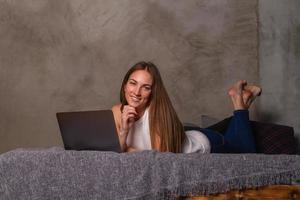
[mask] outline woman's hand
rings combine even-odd
[[[133,125],[137,116],[137,113],[134,107],[127,105],[125,105],[121,113],[121,122],[119,132],[119,138],[121,146],[123,152],[125,152],[131,147],[127,147],[126,142],[128,134],[130,129]]]
[[[123,108],[123,110],[121,116],[121,121],[120,134],[123,135],[127,135],[130,129],[134,123],[137,116],[137,112],[136,112],[135,108],[129,105],[125,105]]]

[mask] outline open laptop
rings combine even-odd
[[[56,115],[60,129],[65,149],[68,150],[87,150],[110,151],[121,152],[121,149],[115,124],[113,114],[111,110],[100,110],[96,111],[86,111],[68,112],[64,112],[56,113]]]

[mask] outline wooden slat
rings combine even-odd
[[[268,186],[256,188],[251,189],[237,190],[230,191],[226,193],[222,193],[214,195],[203,195],[187,197],[186,199],[189,200],[223,200],[227,199],[234,200],[259,200],[263,199],[270,200],[300,200],[300,185],[271,185],[273,186]]]

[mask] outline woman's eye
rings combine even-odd
[[[149,87],[143,87],[146,88],[144,89],[148,91],[152,89]]]
[[[137,84],[134,82],[129,82],[129,84],[133,85]]]

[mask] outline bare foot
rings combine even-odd
[[[260,87],[253,85],[247,85],[247,82],[244,80],[240,80],[234,84],[232,88],[229,89],[228,93],[231,98],[235,110],[245,109],[249,109],[249,108],[251,104],[255,99],[256,97],[261,95],[262,90]]]
[[[259,87],[254,85],[245,85],[244,90],[245,95],[243,95],[243,99],[245,104],[246,104],[249,108],[251,104],[255,99],[255,98],[261,95],[262,91],[263,90]]]
[[[245,97],[250,95],[249,94],[244,92],[244,88],[247,84],[248,83],[244,80],[239,80],[229,89],[228,94],[231,98],[234,108],[234,110],[248,109],[248,105],[244,103],[244,97],[246,100],[250,97]]]

